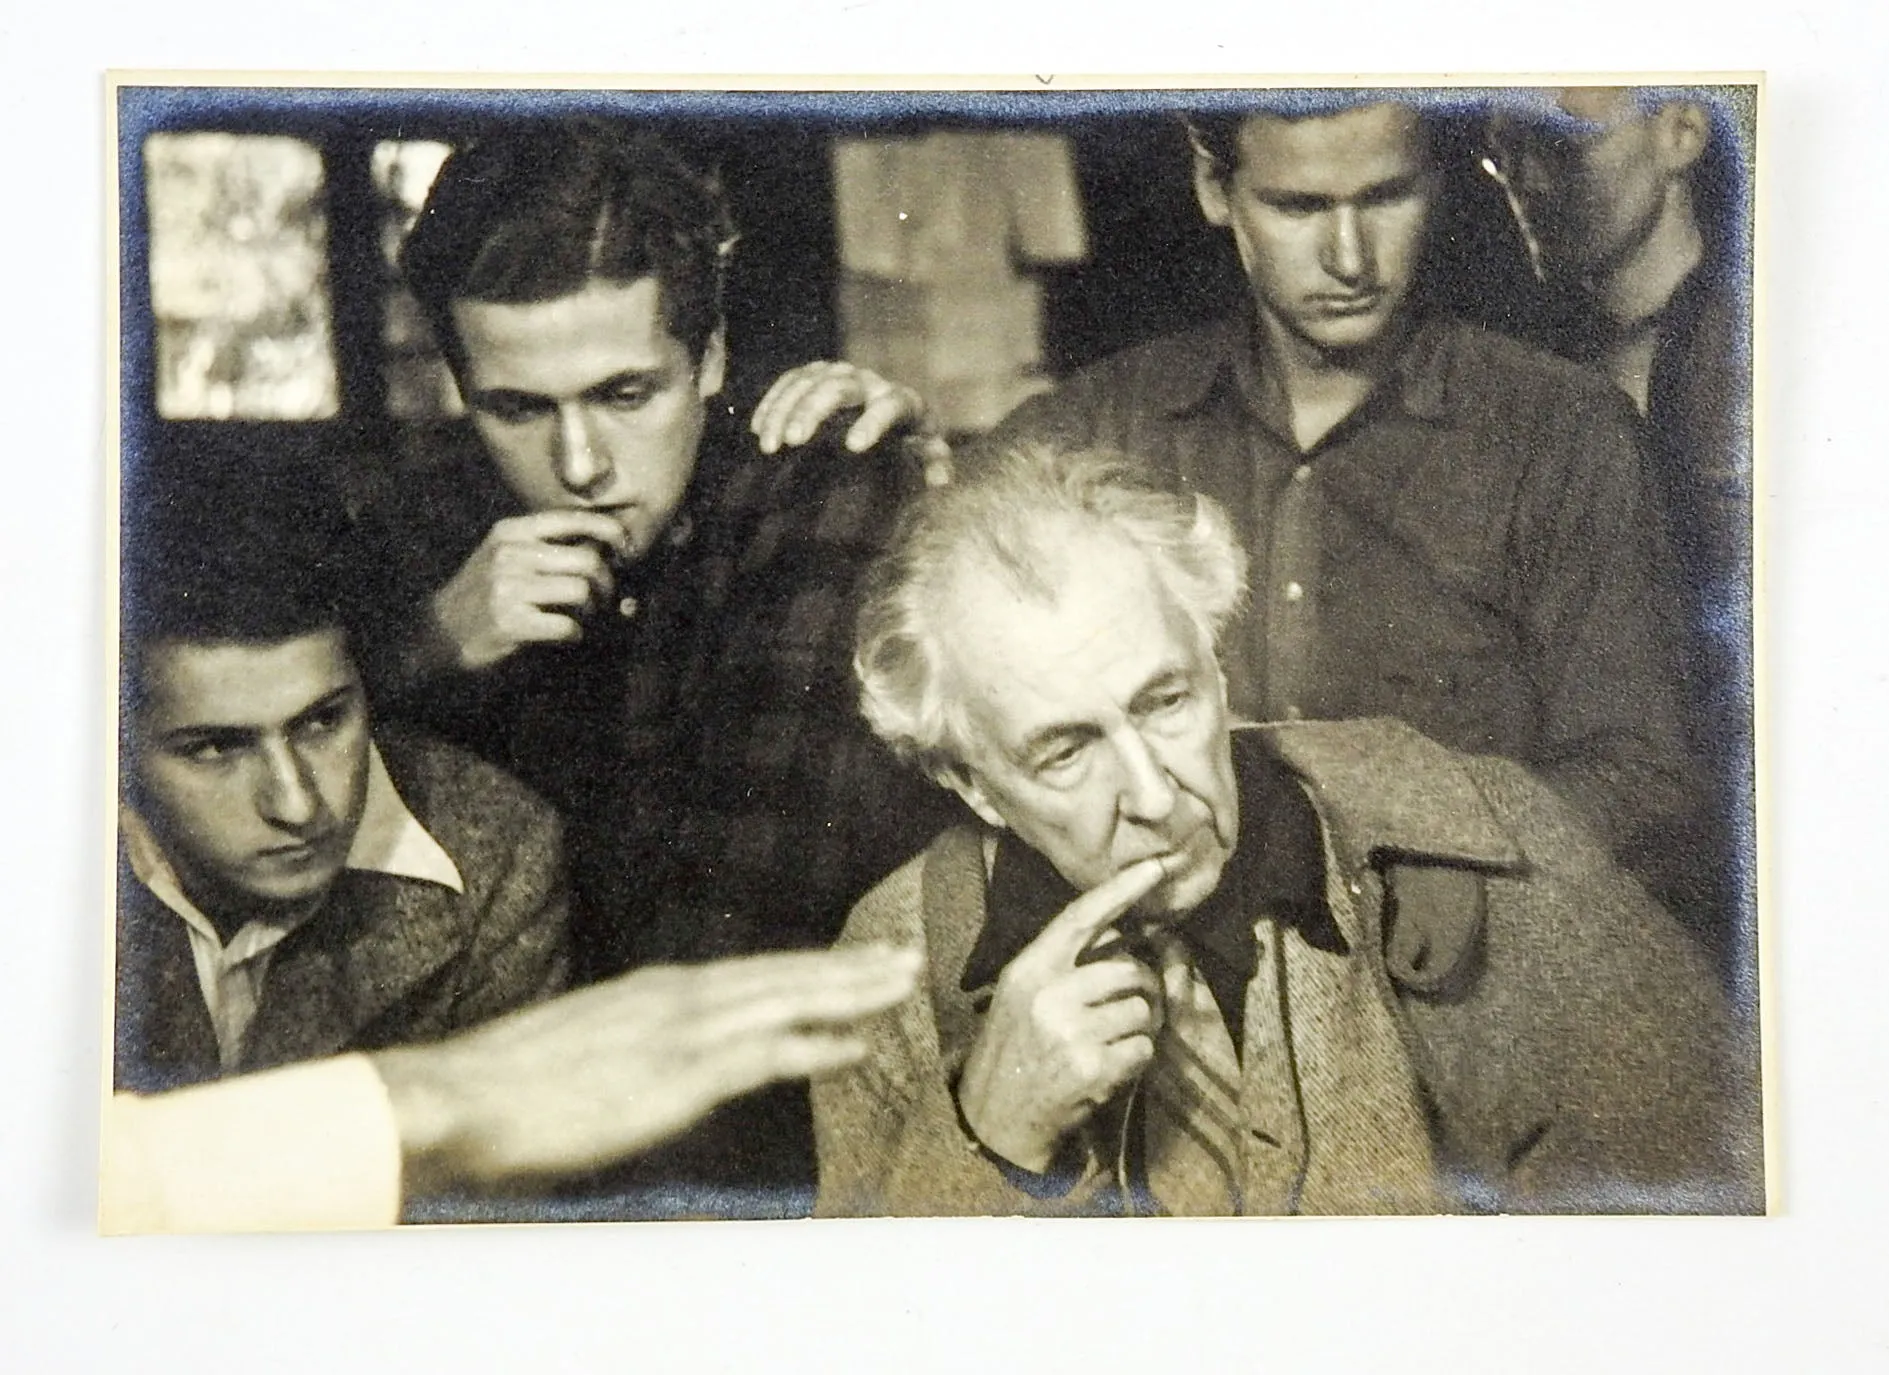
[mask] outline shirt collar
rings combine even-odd
[[[1242,370],[1255,379],[1262,378],[1269,366],[1257,340],[1255,324],[1244,315],[1234,315],[1205,327],[1193,337],[1192,346],[1171,354],[1164,369],[1152,379],[1155,405],[1172,418],[1197,410],[1222,386],[1251,410],[1252,404],[1238,383]],[[1390,394],[1412,417],[1435,423],[1454,418],[1452,377],[1457,350],[1453,347],[1454,329],[1445,317],[1425,316],[1412,325],[1392,364]]]
[[[1255,734],[1235,733],[1233,747],[1241,810],[1239,841],[1216,890],[1177,927],[1201,960],[1251,970],[1253,920],[1264,912],[1301,930],[1312,943],[1328,948],[1337,937],[1325,896],[1325,863],[1317,815],[1296,780]],[[960,986],[967,992],[988,985],[1077,894],[1047,860],[1006,832],[999,837],[987,887],[986,920],[966,964]]]
[[[345,867],[435,883],[463,895],[464,882],[454,860],[409,810],[395,787],[377,747],[370,745],[370,768],[366,804]]]
[[[362,816],[344,867],[434,883],[463,894],[465,885],[457,866],[437,840],[417,820],[398,794],[377,747],[370,744],[367,792]],[[210,926],[182,889],[182,884],[150,826],[127,802],[120,806],[121,831],[132,871],[141,883],[191,926]]]

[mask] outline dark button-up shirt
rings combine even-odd
[[[685,961],[831,941],[854,900],[952,817],[952,805],[871,738],[859,715],[850,665],[856,584],[917,477],[883,455],[856,456],[817,446],[767,458],[724,416],[706,434],[693,488],[668,537],[639,566],[619,574],[614,598],[588,618],[580,644],[527,647],[487,672],[426,683],[385,705],[396,714],[417,718],[516,772],[567,816],[581,974],[595,978],[650,961]],[[382,642],[395,639],[512,505],[470,437],[425,479],[406,483],[394,510],[369,511],[362,523]]]
[[[1396,715],[1450,747],[1509,756],[1538,770],[1577,804],[1627,863],[1656,878],[1671,835],[1691,827],[1697,806],[1695,769],[1683,739],[1673,639],[1680,609],[1659,509],[1640,459],[1631,409],[1610,385],[1573,365],[1448,317],[1431,317],[1411,330],[1389,377],[1361,407],[1308,450],[1293,441],[1284,399],[1245,320],[1226,321],[1136,347],[1088,369],[1012,414],[986,444],[1032,439],[1122,450],[1222,503],[1251,555],[1252,608],[1222,644],[1234,710],[1256,720]]]

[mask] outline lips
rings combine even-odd
[[[267,861],[289,866],[295,866],[313,862],[326,856],[334,847],[337,838],[332,835],[326,835],[306,840],[268,848],[260,852],[260,857]]]
[[[1382,303],[1384,298],[1381,292],[1361,295],[1340,297],[1330,296],[1315,298],[1314,303],[1323,315],[1343,317],[1368,314],[1376,310]]]
[[[1163,848],[1137,858],[1130,864],[1141,863],[1149,859],[1157,859],[1161,861],[1164,871],[1164,882],[1169,881],[1184,872],[1197,857],[1197,851],[1204,836],[1212,831],[1210,826],[1203,825],[1171,841]]]

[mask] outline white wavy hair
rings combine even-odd
[[[954,580],[967,566],[991,573],[1017,594],[1048,602],[1072,571],[1071,538],[1093,532],[1143,552],[1166,593],[1211,650],[1247,596],[1246,556],[1222,507],[1205,496],[1173,490],[1156,482],[1142,465],[1113,453],[1030,444],[1003,450],[964,480],[929,491],[909,508],[889,546],[869,571],[856,630],[854,668],[861,687],[861,710],[875,734],[899,756],[935,777],[961,760],[965,735],[959,705],[944,688],[946,645],[941,635]]]

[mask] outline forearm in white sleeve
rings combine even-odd
[[[401,1146],[386,1088],[366,1056],[348,1055],[152,1096],[114,1095],[106,1106],[102,1127],[99,1230],[106,1235],[151,1232],[335,1230],[391,1226],[398,1220],[401,1198]]]

